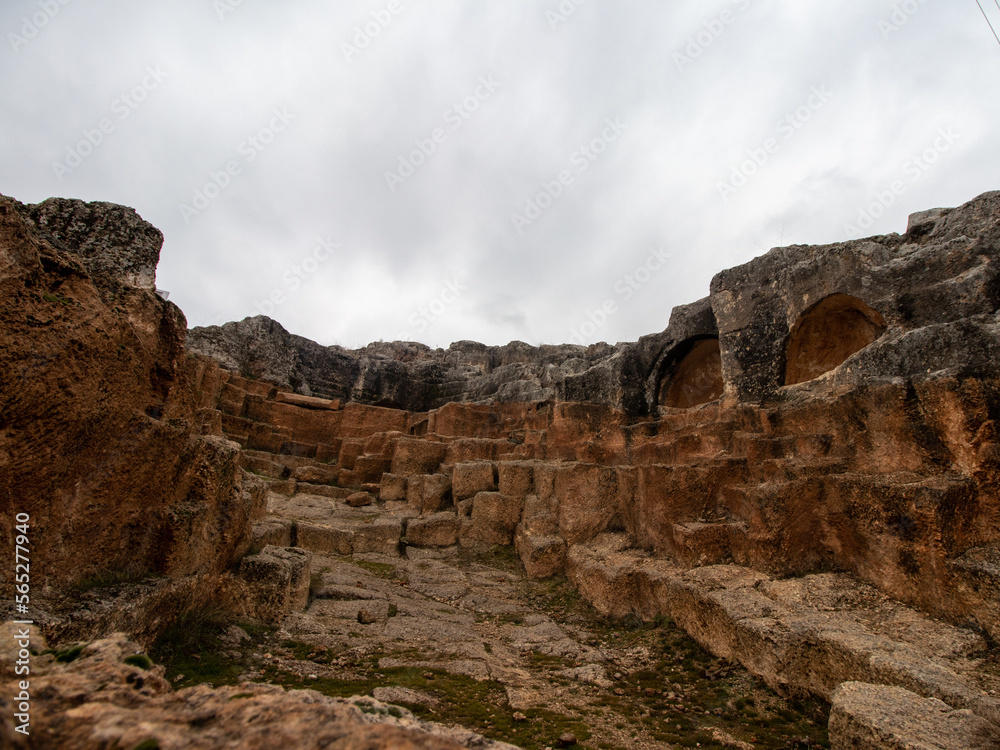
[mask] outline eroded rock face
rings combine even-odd
[[[1000,352],[1000,193],[989,193],[961,207],[915,214],[906,233],[828,246],[780,248],[714,278],[708,298],[674,310],[665,332],[613,347],[488,347],[463,341],[444,351],[399,342],[352,352],[296,338],[265,317],[189,332],[189,349],[218,359],[227,371],[183,354],[183,317],[146,286],[150,234],[128,224],[112,243],[86,239],[85,218],[108,210],[62,202],[42,210],[0,201],[0,288],[12,303],[1,310],[0,375],[9,386],[0,396],[0,490],[14,513],[26,508],[45,530],[37,546],[54,571],[46,583],[63,586],[88,571],[140,562],[148,571],[206,582],[246,551],[260,503],[242,472],[251,469],[268,485],[271,517],[252,531],[256,547],[294,545],[321,555],[436,555],[459,548],[512,544],[533,577],[567,573],[599,610],[615,615],[670,616],[717,654],[736,659],[778,688],[832,697],[844,681],[895,686],[948,704],[935,721],[964,731],[1000,717],[978,663],[986,642],[960,624],[1000,637],[1000,508],[998,504],[1000,383],[994,367]],[[271,548],[245,563],[229,594],[256,578],[268,584],[243,599],[275,620],[308,600],[304,555]],[[865,742],[881,719],[844,700],[844,743]],[[123,253],[118,274],[101,260]],[[357,621],[383,616],[366,608]],[[98,250],[75,256],[68,246]]]
[[[99,287],[113,290],[123,285],[149,290],[155,289],[155,273],[164,238],[160,231],[142,219],[133,209],[110,203],[88,203],[78,200],[51,198],[39,204],[19,207],[24,215],[54,246],[79,258],[90,276]]]
[[[349,750],[457,750],[472,746],[470,732],[421,722],[405,709],[390,708],[372,699],[336,700],[308,690],[286,691],[275,686],[251,683],[214,689],[205,685],[173,692],[159,667],[143,668],[140,647],[119,635],[89,643],[71,663],[58,663],[51,655],[37,657],[32,681],[33,695],[30,742],[14,730],[10,699],[5,693],[0,700],[4,712],[0,732],[4,747],[79,750],[113,746],[133,748],[154,740],[162,750],[213,749],[228,746],[260,750],[278,747]],[[511,746],[481,739],[475,746],[490,750],[510,750]],[[13,663],[0,658],[0,680],[13,677]]]
[[[0,454],[0,531],[11,540],[17,514],[29,516],[33,605],[39,608],[46,597],[91,579],[135,580],[154,574],[176,583],[188,576],[215,576],[241,557],[250,546],[251,522],[263,512],[262,485],[244,477],[238,445],[211,431],[203,408],[216,399],[217,366],[188,356],[184,348],[186,321],[180,310],[153,293],[153,276],[162,236],[129,208],[56,200],[29,207],[0,196]],[[13,566],[3,574],[4,601],[12,602]],[[134,612],[135,627],[148,636],[141,616]],[[189,591],[206,591],[197,583]]]
[[[378,343],[357,351],[322,346],[288,333],[275,321],[262,317],[192,331],[187,340],[190,350],[219,360],[227,369],[271,381],[299,393],[424,412],[451,402],[504,403],[555,399],[608,405],[633,417],[657,413],[658,404],[682,409],[717,399],[723,390],[731,401],[758,403],[782,399],[784,386],[809,381],[836,369],[832,381],[854,387],[873,378],[911,377],[940,370],[985,373],[998,350],[995,314],[1000,303],[997,257],[999,193],[988,193],[957,209],[938,209],[914,216],[906,232],[833,245],[780,247],[741,266],[721,272],[712,280],[710,297],[673,310],[667,330],[630,344],[532,347],[518,341],[499,348],[461,341],[444,350],[432,350],[418,343]],[[717,338],[720,350],[708,349]],[[852,367],[839,367],[850,358]]]

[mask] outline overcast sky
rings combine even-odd
[[[821,244],[904,229],[909,212],[957,204],[1000,186],[1000,48],[975,0],[718,0],[711,2],[648,0],[287,0],[281,4],[259,0],[4,0],[0,9],[2,83],[0,192],[31,204],[56,195],[130,205],[166,234],[157,280],[194,326],[218,324],[266,312],[291,331],[321,342],[356,347],[374,340],[409,339],[440,347],[465,338],[492,344],[627,341],[666,328],[671,308],[706,296],[712,275],[782,244]],[[1000,3],[980,0],[999,32]]]

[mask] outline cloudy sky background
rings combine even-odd
[[[351,347],[378,340],[411,339],[439,347],[464,338],[492,344],[626,341],[665,328],[672,307],[706,296],[712,275],[782,244],[821,244],[904,229],[909,212],[957,204],[1000,186],[1000,48],[975,0],[816,0],[618,1],[560,0],[287,0],[174,0],[170,4],[101,0],[5,0],[0,11],[3,105],[0,109],[1,192],[28,203],[60,196],[129,204],[166,234],[157,279],[196,327],[268,312],[294,334]],[[402,180],[386,179],[418,146],[430,139],[435,151]],[[525,206],[563,175],[564,183],[538,216]],[[103,122],[106,130],[98,147],[77,146]],[[980,1],[999,32],[1000,3]],[[734,190],[721,189],[740,170],[753,173]],[[868,210],[880,193],[889,208]]]

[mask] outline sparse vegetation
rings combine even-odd
[[[137,654],[127,657],[123,660],[125,664],[145,670],[149,670],[153,664],[150,658],[144,654]]]

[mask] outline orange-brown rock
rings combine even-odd
[[[310,690],[286,691],[275,686],[250,683],[214,689],[205,685],[173,692],[159,667],[143,668],[139,663],[127,664],[141,652],[138,646],[117,635],[86,644],[78,658],[66,664],[56,662],[52,655],[36,657],[32,678],[32,719],[29,739],[14,731],[9,692],[0,693],[3,716],[0,720],[0,744],[13,750],[56,748],[63,750],[89,750],[100,747],[158,747],[164,750],[215,750],[223,746],[262,750],[278,747],[347,750],[458,750],[469,746],[513,750],[511,746],[485,740],[466,731],[418,721],[410,712],[395,708],[391,715],[384,705],[369,698],[356,701],[332,699]],[[6,689],[13,674],[12,662],[0,659],[0,679]]]
[[[163,235],[125,207],[53,199],[31,207],[0,196],[0,462],[0,533],[13,540],[15,519],[26,516],[31,553],[32,611],[44,622],[44,592],[57,592],[85,578],[114,573],[135,579],[154,573],[178,582],[185,576],[214,576],[239,560],[251,544],[251,522],[263,514],[263,486],[242,471],[238,444],[212,434],[221,423],[210,416],[225,391],[215,366],[184,353],[186,322],[180,310],[154,293],[154,272]],[[12,602],[13,565],[3,572],[3,599]],[[149,635],[143,613],[135,612],[135,627]],[[239,411],[239,398],[235,393],[225,399],[230,410]]]

